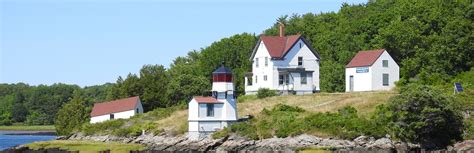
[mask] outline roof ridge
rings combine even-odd
[[[132,97],[124,98],[112,100],[110,101],[106,101],[102,102],[94,103],[95,106],[95,104],[99,104],[110,103],[115,102],[127,99],[138,98],[140,97],[138,96],[134,96]]]

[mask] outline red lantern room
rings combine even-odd
[[[232,81],[232,72],[229,68],[225,67],[223,64],[212,73],[213,81],[214,82],[227,82],[231,83]]]

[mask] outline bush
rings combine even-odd
[[[251,120],[247,122],[241,122],[233,124],[229,127],[231,127],[231,131],[240,135],[245,136],[251,139],[256,140],[258,139],[257,130],[255,126],[251,123],[256,121],[253,119]]]
[[[113,130],[112,134],[116,136],[124,137],[137,136],[141,135],[142,131],[142,130],[143,129],[138,126],[133,126],[129,127],[124,127]]]
[[[247,122],[236,123],[231,126],[231,131],[254,140],[261,139],[269,138],[275,136],[280,137],[284,137],[293,136],[302,133],[304,125],[298,118],[301,112],[305,112],[303,109],[295,106],[290,106],[282,104],[279,104],[270,110],[265,109],[259,114],[261,115],[258,120],[256,119],[252,119]]]
[[[276,96],[277,94],[275,90],[271,90],[267,88],[260,88],[257,92],[257,98],[262,99],[268,97]]]
[[[271,110],[274,112],[304,112],[305,110],[299,107],[295,106],[291,106],[283,104],[278,104]]]
[[[352,139],[361,135],[365,135],[377,137],[381,137],[385,135],[387,131],[383,128],[380,128],[373,122],[364,118],[358,117],[356,108],[350,107],[345,107],[334,113],[313,113],[305,117],[301,117],[305,110],[299,107],[279,104],[270,110],[264,109],[258,118],[251,119],[250,121],[238,123],[231,126],[231,131],[254,140],[269,138],[274,136],[278,137],[282,137],[294,136],[306,132],[316,131],[330,134],[345,139]]]
[[[454,141],[461,140],[463,128],[463,120],[459,108],[456,107],[456,103],[452,98],[445,95],[440,91],[425,85],[420,85],[412,84],[401,88],[401,94],[391,98],[388,103],[382,111],[378,111],[379,115],[384,114],[386,119],[388,118],[389,125],[388,127],[394,136],[404,141],[415,143],[420,143],[423,148],[433,149],[442,148],[453,143]]]
[[[110,132],[123,126],[125,122],[125,120],[121,119],[117,119],[115,120],[111,120],[99,123],[91,124],[87,123],[83,126],[81,131],[86,135],[99,134],[105,134],[106,132]]]
[[[329,133],[340,138],[347,139],[352,139],[358,136],[362,135],[366,135],[370,136],[379,137],[383,136],[387,132],[382,129],[378,127],[376,127],[374,123],[364,118],[358,117],[356,109],[352,107],[343,107],[345,108],[339,109],[337,113],[316,113],[305,118],[304,122],[307,126],[307,131],[311,131],[314,130]]]
[[[214,139],[218,139],[226,137],[228,137],[230,132],[231,132],[230,129],[231,128],[227,128],[227,127],[223,129],[212,134],[212,138]]]

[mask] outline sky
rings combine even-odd
[[[15,83],[22,82],[32,85],[61,83],[74,84],[82,86],[100,85],[109,82],[115,82],[119,76],[125,76],[129,73],[137,73],[144,64],[159,64],[168,67],[177,56],[185,56],[188,52],[209,46],[212,42],[240,33],[252,33],[257,35],[273,25],[278,17],[285,15],[328,12],[337,12],[343,3],[354,4],[366,3],[366,0],[267,0],[240,0],[236,1],[222,0],[126,0],[0,0],[0,83]]]

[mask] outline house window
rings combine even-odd
[[[212,97],[216,98],[217,100],[217,91],[212,91]]]
[[[302,72],[301,74],[300,72],[301,84],[307,84],[307,77],[306,72]]]
[[[259,61],[257,57],[255,61],[256,63],[256,67],[259,67]]]
[[[218,92],[217,97],[217,99],[226,99],[226,92]]]
[[[298,66],[302,66],[303,64],[303,57],[298,57]]]
[[[139,112],[139,108],[136,108],[136,112],[138,115]]]
[[[389,84],[389,74],[383,74],[383,86],[388,86]]]
[[[252,85],[253,81],[251,76],[250,76],[248,77],[247,78],[247,85],[250,86]]]
[[[284,81],[284,75],[279,75],[279,85],[283,85]]]
[[[265,67],[269,66],[268,65],[268,57],[265,57]]]
[[[207,117],[213,117],[214,115],[214,104],[207,104]]]
[[[383,64],[383,67],[388,67],[388,60],[382,60]]]
[[[255,76],[255,81],[256,85],[258,81],[258,76],[256,74]]]
[[[267,75],[264,75],[264,81],[267,81]]]
[[[110,118],[111,120],[114,119],[114,114],[110,114]]]
[[[299,43],[299,47],[302,48],[302,43]]]
[[[289,76],[286,74],[287,75],[281,74],[279,76],[279,85],[288,85],[289,83]]]

